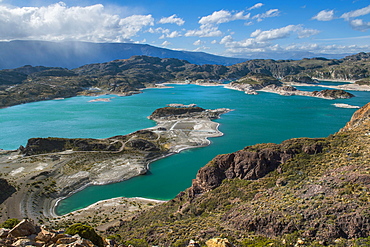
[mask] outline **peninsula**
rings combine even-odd
[[[56,216],[53,209],[58,200],[90,185],[112,183],[128,179],[132,177],[144,174],[148,171],[148,164],[153,161],[181,151],[185,149],[205,146],[211,144],[207,138],[221,136],[222,134],[218,129],[218,123],[211,121],[231,110],[226,108],[211,110],[204,109],[193,104],[188,106],[177,104],[155,110],[149,118],[157,122],[157,126],[137,131],[128,135],[111,137],[104,139],[31,138],[25,146],[13,151],[0,151],[0,168],[2,172],[2,183],[12,189],[6,189],[11,193],[0,195],[3,203],[0,207],[2,219],[13,218],[27,218],[39,221]]]

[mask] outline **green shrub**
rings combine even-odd
[[[131,245],[135,247],[148,247],[149,245],[147,241],[143,239],[131,239],[133,240],[125,241],[125,245]]]
[[[9,219],[4,222],[0,225],[0,227],[8,229],[11,229],[19,223],[21,222],[19,220],[15,218],[10,218],[12,219]]]
[[[103,239],[99,236],[91,226],[80,224],[82,223],[76,223],[66,229],[65,233],[68,234],[73,235],[77,234],[81,237],[89,240],[94,244],[100,247],[103,247],[104,245]]]

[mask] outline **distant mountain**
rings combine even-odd
[[[304,58],[308,58],[323,57],[329,59],[340,59],[346,56],[351,55],[353,54],[351,53],[335,54],[324,54],[322,53],[318,54],[306,51],[283,51],[279,52],[275,51],[276,52],[255,52],[248,55],[249,54],[244,54],[240,56],[235,56],[238,57],[242,57],[246,59],[264,59],[285,60],[300,60]]]
[[[64,67],[70,69],[79,67],[86,64],[107,62],[118,59],[126,59],[136,55],[143,55],[164,58],[174,58],[186,60],[191,63],[200,65],[209,64],[230,65],[246,61],[246,59],[225,57],[209,54],[202,52],[176,51],[149,45],[126,43],[99,43],[77,42],[59,42],[37,41],[11,41],[9,42],[0,42],[0,69],[8,69],[20,67],[25,65],[55,67]]]

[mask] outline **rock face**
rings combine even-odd
[[[204,167],[199,170],[196,177],[188,191],[189,198],[193,198],[202,193],[212,190],[221,185],[222,181],[225,179],[232,179],[236,178],[248,180],[255,180],[263,177],[267,174],[276,169],[282,164],[296,155],[303,152],[309,154],[314,154],[322,152],[324,143],[317,143],[317,140],[305,139],[294,139],[286,141],[279,145],[275,144],[261,145],[257,145],[252,148],[248,147],[244,149],[230,154],[226,154],[217,156]]]
[[[352,117],[350,121],[345,125],[345,127],[340,130],[342,132],[350,130],[359,126],[363,124],[364,122],[369,120],[370,118],[370,102],[363,107],[355,112]]]

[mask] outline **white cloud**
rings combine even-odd
[[[299,27],[297,31],[298,37],[299,38],[307,38],[317,34],[321,32],[320,31],[315,29],[305,29],[301,27],[300,28]]]
[[[348,21],[351,18],[353,18],[365,15],[370,14],[370,4],[369,6],[359,9],[345,13],[340,17],[343,18]]]
[[[161,45],[165,47],[172,45],[173,44],[167,41],[164,41]]]
[[[350,20],[350,25],[351,25],[353,29],[361,31],[367,31],[365,30],[370,29],[370,22],[364,22],[364,21],[360,19]]]
[[[250,18],[250,14],[249,13],[245,15],[244,16],[244,11],[239,12],[235,14],[232,14],[231,12],[224,10],[219,10],[221,11],[216,11],[214,12],[210,15],[202,17],[199,21],[199,23],[203,25],[210,24],[217,24],[226,23],[231,21],[240,20],[246,20]]]
[[[193,45],[198,46],[202,45],[203,42],[200,40],[198,40],[194,42]]]
[[[200,47],[199,47],[193,50],[195,52],[197,52],[205,50],[212,49],[210,47],[202,46]]]
[[[267,31],[263,31],[259,29],[254,31],[251,35],[251,37],[254,37],[257,42],[264,42],[279,39],[287,38],[291,33],[295,32],[297,33],[299,38],[305,38],[316,34],[320,32],[318,30],[310,29],[305,29],[300,25],[289,25],[284,27],[276,29],[272,29]]]
[[[252,19],[257,19],[258,22],[262,21],[263,19],[268,18],[279,16],[280,12],[278,9],[271,9],[265,12],[266,13],[258,14],[252,17]]]
[[[213,40],[212,42],[211,40],[211,44],[217,44],[217,40]]]
[[[174,31],[170,33],[165,36],[169,38],[173,38],[180,37],[181,36],[179,32],[178,31]]]
[[[190,36],[207,37],[214,37],[221,36],[222,34],[222,32],[216,27],[212,25],[201,25],[199,30],[188,30],[185,34],[185,36],[189,37]]]
[[[369,50],[370,49],[370,45],[340,45],[336,44],[326,45],[321,45],[314,43],[310,44],[296,44],[290,45],[284,48],[284,50],[293,51],[307,51],[315,53],[330,54],[352,53],[357,53],[365,50]]]
[[[259,8],[263,6],[265,4],[261,3],[258,3],[253,6],[247,9],[250,10],[251,10]]]
[[[159,39],[170,38],[174,38],[179,37],[182,35],[177,31],[172,31],[172,32],[168,29],[167,29],[160,27],[159,28],[153,29],[154,28],[150,28],[145,32],[154,33],[162,33],[162,34]]]
[[[177,15],[175,14],[169,17],[167,17],[161,18],[159,22],[157,23],[164,24],[168,23],[173,24],[178,24],[176,25],[181,26],[186,22],[181,18],[177,17]]]
[[[246,57],[259,52],[269,53],[272,55],[277,52],[283,53],[296,52],[310,52],[316,54],[335,54],[354,53],[358,53],[370,49],[370,45],[335,45],[337,44],[329,45],[322,45],[314,43],[309,44],[291,44],[284,46],[277,45],[277,44],[273,45],[259,46],[261,47],[248,45],[231,47],[227,49],[224,55],[233,56]]]
[[[150,15],[134,15],[123,18],[117,15],[111,14],[106,10],[102,4],[98,4],[84,7],[68,7],[62,2],[43,7],[18,7],[0,6],[0,31],[2,40],[27,39],[50,40],[73,40],[97,42],[123,42],[131,39],[146,26],[154,25],[154,18]]]
[[[229,35],[224,37],[219,43],[223,45],[228,48],[227,52],[238,54],[244,51],[253,52],[265,52],[266,50],[271,51],[279,51],[283,49],[277,44],[273,44],[271,41],[279,39],[283,39],[288,37],[294,33],[300,38],[304,38],[318,33],[318,30],[310,29],[306,29],[299,25],[289,25],[284,27],[276,29],[272,29],[267,31],[263,31],[258,29],[251,33],[251,37],[240,41],[236,41]]]
[[[234,41],[231,35],[227,35],[229,36],[226,36],[221,39],[220,44],[226,44],[230,43]]]
[[[316,16],[312,17],[312,19],[315,19],[319,21],[330,21],[334,19],[334,10],[323,10],[319,12]]]
[[[170,31],[169,29],[164,29],[166,28],[158,27],[160,28],[152,29],[154,28],[149,28],[147,31],[147,32],[152,33],[163,33],[167,34],[171,32]]]

